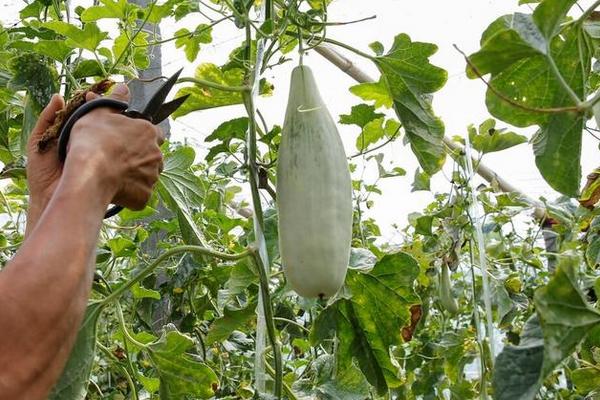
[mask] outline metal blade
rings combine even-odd
[[[163,104],[156,113],[152,116],[152,123],[156,125],[158,124],[167,118],[176,110],[182,105],[189,96],[189,94],[185,95],[177,98],[169,102]]]
[[[170,91],[175,84],[179,76],[183,69],[182,68],[165,81],[159,88],[146,105],[142,111],[142,114],[149,116],[154,120],[154,115],[159,111],[163,104]]]

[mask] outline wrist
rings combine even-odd
[[[118,190],[118,179],[111,171],[109,160],[105,160],[102,152],[97,151],[92,154],[76,149],[72,149],[69,153],[64,165],[63,174],[59,188],[62,192],[67,191],[79,192],[84,191],[94,195],[97,200],[97,205],[105,209],[114,197]]]

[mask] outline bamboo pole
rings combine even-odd
[[[541,220],[546,216],[546,210],[544,204],[521,191],[486,165],[473,159],[477,166],[476,173],[489,183],[494,184],[503,192],[511,192],[519,194],[522,198],[534,208],[534,218]],[[315,48],[316,52],[336,66],[359,83],[374,82],[375,80],[362,70],[352,61],[329,46],[325,45],[320,45]],[[453,152],[460,154],[464,154],[464,147],[454,141],[445,135],[443,139],[444,144]]]

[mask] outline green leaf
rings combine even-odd
[[[429,215],[425,215],[417,218],[415,222],[415,232],[419,234],[427,236],[432,235],[432,229],[433,217]]]
[[[41,2],[32,2],[32,3],[28,5],[20,10],[19,15],[21,19],[26,19],[31,17],[38,18],[39,18],[41,12],[43,8],[43,6]]]
[[[194,346],[194,341],[189,337],[168,326],[158,341],[148,344],[144,349],[158,373],[160,381],[160,399],[183,399],[187,396],[195,396],[195,398],[207,399],[215,395],[212,387],[218,387],[218,379],[214,371],[208,366],[189,355],[185,352]]]
[[[62,63],[72,53],[73,49],[66,44],[64,40],[45,40],[41,39],[36,42],[17,41],[11,42],[11,47],[19,50],[30,51],[46,56]]]
[[[446,154],[443,146],[444,126],[441,120],[433,114],[429,94],[441,89],[447,80],[447,72],[429,63],[429,59],[437,50],[437,46],[429,43],[413,42],[407,34],[400,34],[395,37],[393,46],[385,56],[376,57],[375,62],[382,74],[382,80],[392,97],[395,111],[403,126],[412,149],[423,169],[431,175],[438,171],[444,163]]]
[[[391,108],[393,104],[393,100],[384,82],[380,80],[379,82],[367,83],[363,83],[350,87],[350,92],[366,101],[374,101],[374,107],[378,108],[383,106],[387,108]]]
[[[183,28],[175,32],[176,39],[175,44],[176,48],[184,47],[184,51],[189,62],[195,61],[200,50],[200,44],[207,44],[212,42],[212,29],[209,25],[201,24],[196,27],[195,32],[191,32],[187,29]]]
[[[350,114],[341,114],[339,122],[342,124],[350,125],[353,124],[359,126],[360,128],[364,128],[366,124],[376,119],[381,118],[385,116],[385,114],[375,112],[375,107],[371,105],[363,104],[359,104],[352,107]]]
[[[227,339],[233,331],[241,327],[251,320],[256,316],[256,303],[251,303],[245,308],[236,310],[232,310],[226,307],[223,312],[223,316],[215,320],[210,327],[205,340],[207,345],[211,345],[216,342],[220,342]]]
[[[305,379],[295,382],[293,388],[296,391],[302,392],[307,398],[321,400],[343,399],[346,400],[363,400],[368,398],[368,384],[359,369],[353,364],[348,368],[341,370],[337,370],[334,356],[326,354],[317,358],[311,366],[311,370],[316,377],[314,381]]]
[[[80,29],[73,25],[63,21],[51,21],[43,24],[43,26],[56,32],[66,37],[67,39],[66,44],[71,47],[81,48],[93,52],[108,35],[106,32],[102,32],[95,23],[89,23],[85,24],[84,28]]]
[[[377,41],[376,41],[369,44],[369,48],[378,56],[382,56],[385,50],[383,45],[381,42]]]
[[[600,386],[600,369],[597,367],[586,367],[577,369],[571,372],[571,378],[578,392],[584,394],[597,390]]]
[[[138,8],[135,4],[126,2],[128,0],[100,0],[101,5],[92,6],[85,9],[81,15],[81,20],[86,23],[93,22],[101,19],[110,18],[125,20],[128,15]]]
[[[588,244],[585,253],[586,260],[590,268],[595,269],[600,263],[600,217],[595,217],[592,221],[588,230],[587,239]]]
[[[147,52],[147,41],[148,33],[144,32],[139,32],[136,36],[131,45],[129,36],[125,33],[123,33],[114,40],[112,51],[115,60],[124,60],[124,57],[128,57],[135,67],[139,69],[143,69],[148,67],[150,63]]]
[[[481,124],[478,131],[472,126],[469,127],[469,139],[473,148],[483,154],[504,150],[526,142],[527,142],[527,138],[523,135],[519,135],[513,132],[504,132],[504,130],[499,130],[495,128],[495,120],[489,119]]]
[[[161,298],[160,292],[150,289],[143,287],[138,283],[135,284],[135,285],[131,287],[131,291],[133,296],[133,298],[138,299],[149,298],[153,299],[160,300]]]
[[[497,400],[533,400],[544,379],[566,358],[572,354],[580,342],[592,331],[600,326],[600,312],[588,304],[577,283],[575,269],[579,264],[579,258],[567,255],[561,257],[554,276],[547,285],[535,291],[534,300],[537,312],[526,324],[519,346],[506,346],[497,359],[493,380],[494,389]]]
[[[581,137],[585,121],[584,114],[566,112],[558,113],[546,113],[536,112],[529,109],[573,106],[573,101],[555,77],[553,70],[546,57],[523,38],[524,32],[516,32],[515,21],[521,20],[525,17],[516,15],[503,17],[495,21],[483,35],[481,50],[469,57],[471,61],[481,74],[492,73],[490,84],[503,95],[529,108],[517,107],[498,97],[495,93],[488,89],[486,99],[488,109],[492,115],[516,126],[539,125],[539,130],[533,140],[536,164],[542,175],[552,188],[566,195],[574,196],[578,193],[580,178]],[[556,37],[552,40],[550,53],[564,79],[579,98],[584,98],[585,90],[584,83],[588,74],[591,60],[587,45],[583,41],[585,37],[579,26],[572,26],[563,31],[560,38]],[[474,72],[469,70],[470,77],[474,77]]]
[[[28,140],[34,128],[42,108],[33,98],[30,94],[25,97],[25,102],[23,114],[23,123],[21,131],[19,145],[19,149],[20,155],[25,155],[27,151],[27,146]]]
[[[350,269],[346,279],[346,286],[353,298],[339,300],[325,310],[319,315],[311,332],[311,340],[313,344],[321,342],[335,334],[339,344],[336,352],[338,371],[351,367],[355,358],[361,370],[371,385],[375,386],[379,393],[384,393],[387,389],[401,386],[403,382],[398,377],[398,370],[390,358],[390,346],[397,346],[403,343],[401,332],[403,327],[410,325],[410,306],[421,303],[413,287],[419,272],[418,263],[406,253],[395,253],[383,257],[368,274],[363,274]]]
[[[137,377],[140,382],[141,382],[143,386],[150,394],[154,393],[158,391],[160,386],[160,380],[157,378],[150,378],[146,377],[140,373],[138,373]]]
[[[240,117],[224,122],[217,127],[210,135],[205,138],[206,142],[220,141],[218,145],[211,148],[205,158],[209,162],[213,160],[218,154],[223,152],[229,154],[229,145],[232,140],[236,139],[241,141],[245,141],[246,134],[248,127],[248,117]]]
[[[176,150],[165,157],[164,169],[157,185],[157,189],[160,196],[169,208],[177,215],[181,231],[185,233],[184,238],[185,244],[201,245],[205,244],[204,237],[196,225],[193,218],[193,207],[199,207],[202,203],[203,195],[202,184],[199,178],[193,174],[190,168],[194,162],[195,156],[194,150],[190,147],[181,147]]]
[[[423,190],[429,191],[430,189],[430,178],[429,174],[426,173],[428,172],[421,171],[417,168],[415,172],[414,178],[411,191],[412,192]]]
[[[52,390],[49,396],[49,400],[84,400],[86,397],[89,380],[95,355],[96,345],[96,336],[98,319],[103,309],[102,303],[95,303],[88,306],[84,318],[74,345],[66,365],[59,380]]]
[[[546,39],[550,40],[551,39],[560,32],[561,25],[566,17],[568,12],[576,2],[576,0],[543,0],[539,6],[537,6],[533,14],[533,19]]]
[[[536,290],[534,297],[535,306],[543,329],[545,346],[543,376],[545,376],[563,360],[573,352],[578,344],[583,340],[587,333],[600,324],[600,311],[590,306],[578,285],[574,269],[579,266],[581,260],[573,256],[562,256],[559,261],[555,275],[546,286]]]
[[[136,244],[128,238],[122,236],[118,236],[107,241],[107,245],[108,245],[115,258],[122,257],[128,257],[134,255],[137,248]]]
[[[181,88],[177,93],[177,97],[188,94],[191,95],[186,101],[173,115],[175,117],[182,116],[194,111],[242,103],[242,96],[241,92],[231,92],[205,87],[195,86]],[[198,66],[195,73],[195,78],[227,86],[241,86],[243,83],[243,77],[244,73],[242,69],[235,68],[224,71],[214,64],[204,63]]]
[[[361,134],[357,137],[356,146],[359,151],[363,151],[369,147],[369,145],[373,144],[386,137],[391,137],[396,134],[401,125],[398,122],[392,119],[385,121],[385,127],[384,124],[384,117],[378,118],[366,123]]]
[[[104,72],[100,64],[97,60],[80,60],[76,65],[72,73],[74,78],[79,79],[89,77],[99,77],[104,76]]]
[[[507,345],[497,357],[492,382],[494,388],[495,398],[498,400],[529,400],[534,399],[540,385],[540,372],[542,368],[544,356],[544,345],[542,332],[540,326],[538,317],[534,314],[526,323],[518,346]]]

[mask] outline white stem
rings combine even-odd
[[[260,397],[266,393],[266,371],[264,354],[266,347],[266,325],[263,302],[264,301],[261,290],[258,293],[256,337],[255,350],[255,380],[256,390]],[[269,261],[264,234],[261,228],[263,222],[258,220],[257,213],[253,213],[253,218],[254,232],[259,255],[262,261],[262,266],[266,269],[266,276],[270,276],[270,271],[268,271]],[[254,102],[258,95],[260,83],[260,72],[262,67],[264,55],[264,41],[262,38],[257,41],[257,49],[255,71],[251,93]],[[266,3],[264,0],[258,15],[259,26],[264,22],[265,8]]]
[[[484,238],[482,228],[482,221],[479,214],[479,205],[476,192],[476,186],[474,180],[475,175],[473,168],[471,149],[468,132],[465,136],[465,144],[466,164],[471,196],[471,209],[470,211],[475,229],[479,256],[479,263],[482,276],[483,294],[487,326],[486,330],[491,354],[491,363],[493,368],[495,355],[494,330],[491,300],[491,293],[489,285],[489,278],[486,258]],[[473,307],[478,307],[475,303]]]

